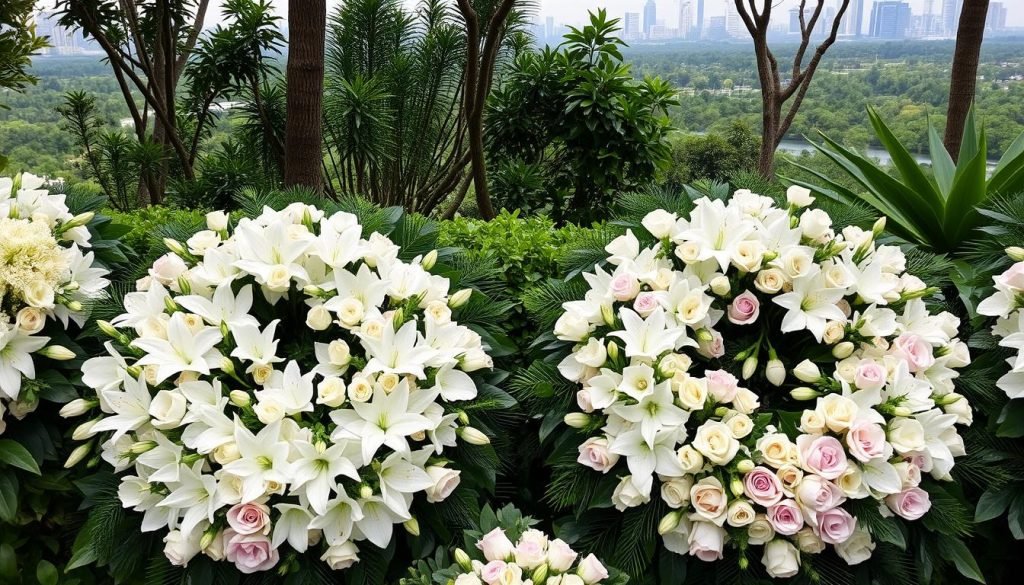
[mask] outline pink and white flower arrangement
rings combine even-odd
[[[87,318],[89,304],[102,297],[109,282],[105,277],[109,272],[97,264],[94,252],[83,252],[90,247],[91,235],[87,226],[94,216],[92,212],[72,216],[62,194],[51,194],[45,188],[45,179],[27,173],[13,178],[0,177],[0,313],[0,435],[6,430],[5,416],[9,413],[19,420],[38,406],[37,385],[33,383],[37,375],[36,358],[43,357],[52,360],[72,360],[76,355],[66,346],[53,344],[49,327],[66,331],[71,323],[81,327]]]
[[[1024,251],[1019,248],[1011,248],[1007,251],[1016,262],[1008,269],[994,278],[995,292],[979,304],[978,312],[983,315],[997,318],[992,330],[993,334],[1000,339],[999,346],[1015,351],[1015,355],[1008,358],[1009,371],[997,380],[997,385],[1011,399],[1024,398]]]
[[[345,569],[357,561],[364,541],[386,549],[398,524],[418,534],[413,501],[439,502],[450,496],[460,483],[460,463],[449,458],[458,441],[484,446],[490,439],[472,425],[461,407],[478,396],[478,385],[471,373],[493,366],[479,335],[455,319],[472,294],[469,289],[452,293],[448,279],[432,273],[436,251],[408,262],[399,259],[399,247],[377,232],[366,237],[354,214],[328,213],[297,202],[278,212],[266,207],[259,217],[241,219],[232,229],[223,211],[207,215],[208,228],[183,243],[166,241],[170,252],[158,259],[124,301],[124,312],[101,327],[111,338],[107,355],[86,361],[82,380],[95,392],[85,405],[90,418],[76,429],[75,438],[98,446],[103,459],[120,475],[119,497],[123,505],[141,514],[143,531],[167,530],[165,554],[172,563],[185,566],[197,553],[232,563],[244,574],[275,569],[287,555],[315,551],[333,570]]]
[[[870,532],[847,508],[848,501],[870,499],[907,521],[918,520],[931,507],[922,477],[948,482],[955,458],[965,453],[956,425],[970,423],[970,406],[953,388],[957,370],[970,363],[966,345],[957,338],[958,319],[949,313],[931,314],[922,298],[933,292],[905,271],[906,260],[900,248],[875,243],[884,225],[880,220],[870,232],[851,225],[837,232],[825,211],[805,208],[814,200],[807,191],[792,187],[785,207],[750,191],[737,191],[729,201],[699,199],[686,217],[658,209],[641,222],[653,238],[628,232],[607,245],[608,262],[583,275],[589,287],[583,299],[565,303],[553,334],[573,347],[558,367],[564,377],[577,384],[578,412],[568,414],[564,421],[586,435],[579,447],[579,464],[617,479],[611,502],[620,511],[662,499],[671,509],[658,528],[667,550],[714,562],[730,544],[763,545],[763,565],[772,577],[791,577],[800,570],[800,556],[832,548],[851,565],[866,560],[874,546]],[[1009,307],[1020,308],[1016,273],[997,278],[1003,327],[1024,313],[1010,315]]]
[[[475,559],[459,548],[454,552],[459,572],[451,577],[456,585],[597,585],[609,578],[609,570],[592,554],[584,556],[574,550],[565,542],[560,539],[554,539],[538,529],[526,529],[514,543],[503,528],[498,526],[478,539],[476,547],[483,559]]]

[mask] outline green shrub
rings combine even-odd
[[[200,224],[205,224],[204,212],[199,210],[189,210],[163,206],[150,206],[126,212],[110,211],[108,213],[115,223],[126,225],[133,228],[121,238],[127,248],[133,251],[143,260],[153,257],[156,253],[165,251],[162,246],[161,239],[157,237],[162,227],[181,223]]]

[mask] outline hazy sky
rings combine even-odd
[[[626,11],[642,12],[646,0],[539,0],[539,15],[541,19],[547,16],[553,16],[558,24],[577,24],[585,21],[587,12],[598,7],[605,7],[612,16],[621,18]],[[1024,26],[1024,8],[1022,0],[1004,0],[1002,4],[1008,8],[1007,26]],[[656,0],[659,12],[659,18],[664,18],[669,28],[675,24],[679,0]],[[705,18],[724,14],[725,6],[733,0],[705,0]],[[908,0],[915,14],[923,14],[928,0]],[[282,15],[286,15],[287,0],[272,0],[272,4]],[[798,5],[799,0],[782,0],[781,4],[785,9]],[[932,0],[935,14],[940,14],[943,0]],[[865,19],[867,19],[873,0],[865,0]],[[219,14],[219,1],[218,11],[210,15],[209,22],[213,24]],[[330,8],[337,6],[341,0],[327,0]],[[404,0],[408,6],[414,6],[417,0]],[[831,4],[837,0],[825,0]]]

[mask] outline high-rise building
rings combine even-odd
[[[681,38],[689,40],[693,38],[694,34],[694,25],[693,2],[690,0],[680,0],[679,4],[678,25],[678,33]]]
[[[695,27],[696,27],[695,39],[698,40],[702,38],[704,29],[704,8],[705,0],[697,0],[697,10]]]
[[[993,31],[1000,31],[1006,28],[1007,10],[1003,2],[991,2],[989,6],[986,22],[986,30]]]
[[[943,35],[951,37],[955,37],[958,29],[959,17],[963,4],[963,0],[943,0],[942,20],[943,26]]]
[[[911,22],[911,12],[910,5],[903,1],[876,1],[873,8],[870,25],[870,36],[882,39],[901,39],[906,38]]]
[[[651,28],[657,24],[657,6],[655,0],[648,0],[644,8],[644,17],[643,28],[645,37],[649,37]]]
[[[634,12],[626,12],[624,20],[624,35],[626,40],[635,40],[640,38],[640,13]]]
[[[857,37],[862,34],[863,22],[863,11],[864,0],[851,0],[846,12],[840,25],[839,35],[846,37]]]
[[[719,40],[727,38],[726,16],[711,16],[708,21],[708,25],[705,32],[704,37],[705,38],[713,40]]]
[[[746,34],[745,24],[743,22],[733,2],[726,2],[726,8],[725,25],[728,36],[733,37],[739,37]]]
[[[89,44],[84,38],[80,30],[67,28],[60,25],[58,13],[51,11],[41,11],[34,16],[37,35],[48,37],[49,46],[41,50],[40,54],[47,54],[70,55],[81,54],[87,49]]]
[[[824,38],[831,30],[832,24],[836,16],[836,9],[830,6],[824,8],[816,21],[812,37]],[[789,33],[797,35],[801,34],[800,9],[795,7],[790,9]],[[804,25],[809,26],[814,14],[814,9],[805,9],[804,14]]]
[[[555,37],[555,24],[554,17],[550,16],[547,16],[545,22],[545,37],[548,41]]]

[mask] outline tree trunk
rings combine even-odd
[[[284,180],[285,187],[304,186],[321,193],[323,189],[322,166],[322,106],[326,17],[326,0],[303,1],[299,0],[289,0],[289,39],[287,69],[287,113],[286,122]]]
[[[973,102],[975,94],[978,64],[989,4],[989,0],[965,0],[960,14],[951,74],[951,78],[944,143],[948,152],[954,160],[958,159],[966,119]]]

